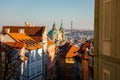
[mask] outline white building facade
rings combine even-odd
[[[23,49],[22,54],[25,54],[21,56],[23,56],[27,55],[28,56],[28,60],[25,61],[21,63],[20,68],[19,66],[19,71],[21,74],[20,80],[43,80],[41,79],[43,76],[43,47],[38,47],[40,46],[35,47],[34,43],[33,45],[30,43],[29,45],[29,40],[27,44],[25,41],[27,47],[28,46],[30,45],[31,47],[34,46],[34,49],[29,49],[26,47]],[[13,39],[16,37],[12,36],[11,38],[11,35],[7,34],[5,36],[4,34],[3,40],[0,42],[18,42],[17,39]],[[29,37],[30,40],[33,40],[33,42],[35,41],[28,36],[26,35],[25,38],[27,36],[27,39]],[[21,33],[15,33],[17,36],[17,34],[21,35]]]

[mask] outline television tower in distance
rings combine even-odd
[[[71,21],[71,32],[73,29],[73,21]]]

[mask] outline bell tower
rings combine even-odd
[[[65,32],[63,24],[63,20],[61,20],[61,25],[59,30],[61,33],[61,37],[63,41],[65,37]]]

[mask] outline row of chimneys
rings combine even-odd
[[[25,22],[24,25],[26,27],[30,27],[35,26],[34,23],[30,22]],[[18,32],[20,33],[24,33],[24,29],[19,29]],[[10,32],[10,28],[8,28],[5,30],[7,34],[8,33]]]
[[[35,26],[35,24],[31,22],[25,22],[25,26],[28,27]]]

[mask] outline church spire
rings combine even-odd
[[[61,20],[61,27],[63,24],[63,20]]]
[[[53,29],[56,30],[57,29],[56,26],[55,20],[53,24]]]
[[[61,23],[60,30],[64,30],[63,24],[63,20],[61,20]]]

